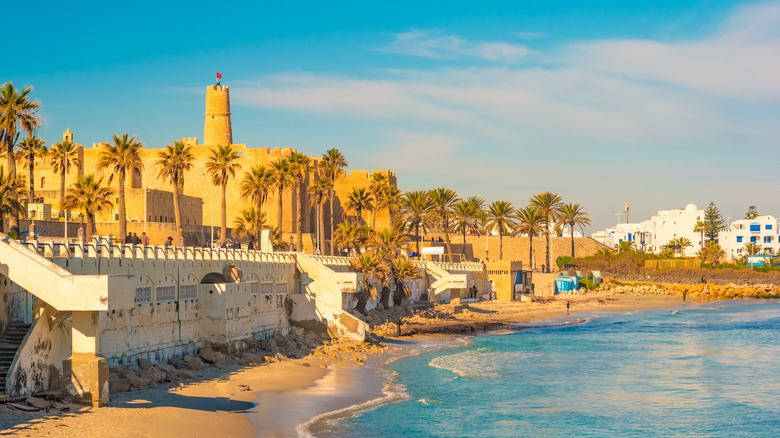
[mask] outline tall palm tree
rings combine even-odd
[[[255,249],[259,249],[259,236],[265,224],[265,215],[257,212],[254,206],[241,210],[234,220],[234,233],[238,239],[248,238],[253,242],[253,246]]]
[[[357,256],[351,260],[350,265],[352,271],[363,273],[363,283],[361,288],[357,295],[357,303],[356,308],[360,313],[365,313],[365,308],[369,297],[376,297],[376,290],[375,283],[382,283],[386,281],[387,275],[389,270],[385,261],[382,258],[369,254]]]
[[[240,157],[236,151],[235,152],[230,144],[226,146],[217,146],[209,151],[206,164],[206,170],[211,174],[212,180],[212,184],[221,186],[222,190],[221,213],[221,231],[220,241],[223,246],[226,241],[227,226],[226,225],[226,189],[230,178],[235,177],[236,170],[241,166],[236,162]]]
[[[546,272],[550,273],[550,227],[557,223],[559,214],[559,210],[562,204],[562,199],[560,195],[545,191],[533,196],[530,200],[530,205],[538,208],[546,218],[546,226],[544,230],[546,238],[546,255],[545,259],[546,263]]]
[[[407,242],[406,236],[393,230],[384,229],[384,230],[374,233],[372,240],[369,244],[373,253],[388,260],[396,259],[396,251],[406,246]]]
[[[165,181],[169,181],[172,187],[174,206],[174,211],[176,230],[177,235],[182,225],[180,200],[179,193],[183,192],[184,178],[185,172],[189,171],[193,166],[194,157],[191,146],[179,141],[174,141],[174,145],[166,145],[166,149],[158,152],[155,165],[159,170],[159,176]],[[182,237],[179,233],[176,242],[181,241]]]
[[[700,250],[704,250],[704,234],[707,230],[708,228],[706,222],[702,221],[697,221],[694,227],[693,231],[695,232],[699,232],[700,234]]]
[[[401,201],[403,194],[401,190],[393,186],[387,186],[385,189],[381,204],[381,208],[388,208],[389,229],[395,229],[394,223],[394,219],[397,215],[401,207]]]
[[[22,162],[28,164],[29,180],[29,203],[35,203],[36,201],[34,185],[35,180],[34,173],[36,159],[41,159],[45,158],[47,151],[44,140],[34,136],[30,137],[27,137],[19,143],[21,159]]]
[[[294,181],[294,171],[288,158],[279,158],[271,163],[270,168],[272,175],[272,181],[278,192],[277,217],[277,228],[279,232],[283,232],[283,193],[284,189],[290,186]]]
[[[330,181],[332,185],[329,197],[330,226],[329,228],[331,240],[330,254],[335,256],[335,244],[333,243],[334,229],[334,211],[335,189],[335,183],[336,179],[348,165],[348,162],[344,155],[336,148],[332,148],[325,153],[319,163],[319,167],[324,172],[324,177]]]
[[[118,209],[119,219],[119,234],[121,238],[127,235],[126,219],[125,185],[126,173],[142,165],[139,153],[140,148],[144,145],[142,142],[135,141],[135,136],[130,136],[125,132],[121,137],[115,134],[113,136],[113,144],[104,143],[99,155],[98,160],[97,167],[99,171],[109,170],[110,174],[107,183],[110,186],[115,175],[117,176],[119,201]]]
[[[345,205],[347,209],[352,211],[355,213],[358,222],[365,223],[362,216],[363,211],[370,211],[373,207],[374,203],[374,199],[368,189],[364,187],[353,188],[351,192],[348,194]]]
[[[4,172],[4,168],[0,164],[0,232],[3,232],[4,220],[4,215],[18,212],[22,209],[22,205],[19,201],[17,195],[25,195],[24,180],[21,178],[11,178]]]
[[[78,166],[79,164],[77,153],[79,149],[71,142],[66,140],[56,143],[50,149],[48,154],[53,173],[60,173],[60,214],[65,214],[64,201],[65,195],[66,177],[67,173],[72,166]]]
[[[16,179],[16,166],[13,150],[19,137],[20,131],[25,131],[27,138],[32,138],[35,130],[40,126],[41,118],[36,114],[40,107],[40,103],[36,100],[31,100],[32,87],[23,87],[21,91],[16,89],[11,82],[6,82],[0,89],[0,148],[5,152],[7,160],[6,166],[7,178]],[[9,229],[18,230],[18,211],[11,211],[9,218]],[[11,198],[18,199],[18,195],[14,193],[8,193]]]
[[[452,253],[451,249],[451,245],[449,237],[450,221],[452,213],[451,214],[451,209],[454,204],[459,201],[457,194],[452,190],[440,187],[430,191],[430,196],[439,226],[445,237],[445,243],[448,255]]]
[[[87,228],[85,234],[85,242],[90,242],[95,228],[95,214],[114,207],[110,199],[115,194],[106,184],[104,185],[102,178],[98,179],[93,175],[88,175],[84,177],[79,177],[75,185],[70,188],[66,196],[64,205],[66,209],[77,209],[81,210],[85,213],[87,221]]]
[[[514,213],[514,210],[510,202],[502,201],[495,201],[488,207],[488,214],[490,219],[489,226],[491,230],[497,230],[499,234],[499,260],[503,260],[503,235],[507,234],[513,228],[514,224],[512,217]]]
[[[575,251],[574,246],[574,229],[575,225],[579,226],[582,231],[584,225],[589,225],[591,222],[583,208],[579,204],[569,203],[562,206],[560,210],[560,218],[562,222],[570,226],[571,242],[571,257],[574,258]]]
[[[474,221],[477,210],[476,205],[466,200],[461,200],[452,207],[452,215],[453,225],[455,229],[461,232],[463,239],[463,245],[462,254],[466,256],[466,235],[467,231],[474,228]]]
[[[750,256],[757,255],[762,251],[761,246],[757,243],[753,242],[749,242],[744,245],[744,252],[748,255]]]
[[[248,171],[244,173],[244,176],[240,183],[240,191],[243,198],[252,201],[255,212],[258,216],[257,220],[259,223],[259,218],[262,213],[262,205],[267,201],[267,197],[273,183],[273,176],[271,171],[263,166],[257,165],[253,165]]]
[[[394,304],[398,305],[402,304],[403,299],[408,299],[410,296],[410,292],[406,285],[406,281],[416,279],[420,277],[420,273],[408,259],[394,259],[390,267],[391,271],[396,283],[396,287],[394,297]]]
[[[547,218],[544,215],[538,208],[530,205],[522,209],[518,209],[514,218],[519,222],[515,230],[515,235],[526,234],[529,238],[529,264],[534,270],[536,267],[533,255],[533,237],[541,233],[545,226]]]
[[[385,206],[385,195],[386,191],[389,186],[389,180],[387,175],[379,173],[372,173],[372,180],[369,186],[369,191],[374,199],[372,222],[371,228],[376,231],[376,218],[380,209]]]
[[[415,234],[416,248],[417,254],[420,254],[420,229],[422,228],[424,233],[430,222],[430,217],[433,206],[427,191],[412,191],[404,194],[401,199],[401,212],[400,210],[401,229],[414,230]]]
[[[328,198],[332,187],[332,182],[326,178],[318,177],[314,184],[310,185],[308,189],[310,202],[312,207],[317,207],[317,213],[319,226],[318,247],[323,252],[324,230],[324,208],[325,202]]]
[[[303,153],[295,152],[289,158],[292,168],[296,188],[297,210],[297,225],[296,229],[297,233],[297,247],[298,251],[303,251],[303,222],[305,205],[303,199],[306,194],[303,186],[309,173],[312,169],[312,159]]]
[[[355,226],[351,221],[347,221],[340,223],[335,232],[333,238],[333,246],[338,245],[339,247],[346,248],[348,251],[358,246],[358,241],[359,227]]]

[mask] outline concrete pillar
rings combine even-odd
[[[95,407],[107,405],[109,396],[108,373],[108,360],[97,356],[99,349],[99,311],[73,311],[72,316],[72,356],[63,361],[63,375],[65,379],[66,391],[72,396]]]

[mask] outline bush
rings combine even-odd
[[[598,289],[599,285],[595,284],[594,283],[592,276],[590,276],[592,277],[587,279],[585,278],[581,278],[579,279],[579,283],[580,287],[584,287],[588,290],[594,290]]]
[[[568,256],[560,256],[556,259],[556,263],[557,265],[559,270],[562,269],[563,265],[567,264],[571,264],[572,260],[573,260],[572,257]]]

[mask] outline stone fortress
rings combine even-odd
[[[215,238],[219,234],[221,189],[213,186],[205,167],[209,151],[218,145],[231,145],[240,156],[236,177],[230,180],[227,189],[227,227],[231,228],[240,211],[251,206],[240,194],[240,182],[246,172],[254,165],[268,166],[275,160],[289,156],[297,151],[293,148],[259,148],[233,142],[229,87],[225,85],[211,85],[206,87],[206,99],[203,144],[195,137],[184,137],[181,141],[191,146],[195,158],[193,168],[185,174],[181,199],[182,223],[186,245],[203,245],[209,237],[211,224],[215,225]],[[162,244],[167,236],[175,236],[172,187],[160,177],[154,165],[162,149],[146,146],[139,151],[143,165],[133,170],[127,178],[125,187],[128,230],[139,234],[145,229],[153,244]],[[34,204],[29,209],[36,209],[36,219],[47,220],[45,210],[55,217],[59,211],[59,193],[60,175],[54,173],[48,161],[41,160],[36,166],[35,175],[36,197],[42,197],[44,205]],[[368,187],[373,173],[386,174],[390,185],[397,186],[396,174],[388,170],[350,170],[339,176],[335,182],[334,221],[337,225],[345,219],[344,201],[353,188]],[[69,169],[66,185],[70,186],[80,177],[92,172],[96,169],[102,143],[93,143],[91,148],[78,145],[78,166]],[[317,218],[315,209],[308,207],[307,186],[316,179],[318,172],[316,167],[305,179],[303,193],[304,215],[303,219],[304,251],[311,253],[313,249]],[[283,222],[282,231],[286,238],[297,231],[297,203],[295,187],[283,191]],[[97,234],[118,236],[118,208],[115,201],[114,209],[97,216]],[[268,224],[276,227],[278,191],[272,188],[263,209]],[[376,224],[379,230],[390,226],[389,211],[385,209],[378,212]],[[327,204],[323,212],[326,219],[325,242],[330,239],[328,221],[329,213]],[[63,134],[63,140],[74,141],[74,134],[69,130]],[[314,165],[319,161],[323,152],[312,156]],[[20,166],[18,172],[28,177],[26,166]],[[368,221],[371,212],[364,212],[364,220]],[[136,141],[143,141],[142,136],[137,136]],[[111,185],[116,191],[116,179]]]

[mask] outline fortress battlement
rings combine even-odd
[[[214,85],[208,87],[213,89],[213,90],[226,92],[229,91],[229,87],[226,85]]]
[[[191,146],[197,146],[198,144],[198,138],[196,137],[182,137],[181,141],[184,145]]]

